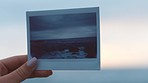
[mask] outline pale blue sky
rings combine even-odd
[[[147,53],[148,46],[147,41],[148,43],[148,10],[147,12],[148,7],[147,2],[148,4],[148,0],[12,0],[14,1],[6,0],[0,0],[0,36],[1,40],[0,47],[1,52],[0,53],[0,59],[18,54],[23,54],[27,53],[26,32],[26,19],[25,12],[29,10],[41,10],[62,9],[73,8],[86,7],[99,6],[101,10],[101,38],[102,36],[101,45],[101,60],[102,64],[101,64],[103,69],[110,68],[147,68],[148,66],[148,51]],[[52,82],[60,82],[60,81],[67,82],[75,81],[77,79],[72,79],[69,81],[65,79],[65,80],[62,78],[60,79],[61,76],[65,77],[64,76],[63,74],[56,72],[54,76],[51,78]],[[97,80],[99,78],[94,77],[90,78],[85,78],[89,80],[88,83],[93,83],[93,80]],[[71,74],[71,78],[73,74],[71,73],[67,73],[64,75],[68,77]],[[89,76],[97,75],[97,72],[93,73],[87,73],[89,74],[93,74]],[[56,78],[56,76],[59,81],[54,81]],[[48,81],[51,79],[46,79],[43,81]],[[82,79],[78,79],[79,82]]]
[[[0,8],[1,12],[0,17],[0,34],[1,41],[0,46],[1,54],[0,59],[18,54],[25,54],[27,53],[26,32],[26,11],[33,10],[33,11],[38,10],[43,10],[62,9],[73,8],[86,7],[99,6],[101,11],[101,23],[102,51],[102,66],[105,67],[117,67],[121,66],[117,63],[120,58],[125,59],[128,61],[122,60],[118,62],[122,63],[123,67],[132,66],[137,66],[146,65],[148,60],[146,58],[148,53],[146,52],[148,39],[147,36],[148,36],[147,32],[148,30],[147,26],[148,16],[148,10],[147,12],[148,7],[147,5],[148,1],[146,0],[115,0],[86,0],[88,1],[80,0],[59,0],[49,1],[37,0],[39,1],[33,0],[15,0],[11,1],[5,0],[1,0],[0,3]],[[127,64],[127,62],[125,65],[125,62],[130,61],[132,57],[137,57],[133,59],[132,63]],[[140,64],[138,65],[135,64]]]

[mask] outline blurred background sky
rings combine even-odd
[[[95,83],[103,78],[108,77],[115,77],[113,81],[113,83],[117,82],[115,80],[117,74],[117,76],[121,74],[121,75],[125,74],[122,78],[126,78],[126,74],[122,72],[117,71],[115,70],[121,69],[148,69],[148,51],[147,53],[148,45],[148,9],[148,0],[0,0],[0,40],[1,38],[0,45],[0,59],[16,55],[25,54],[27,54],[27,50],[26,17],[26,11],[31,10],[35,11],[36,10],[41,10],[64,9],[72,8],[91,7],[98,6],[100,7],[101,15],[100,13],[101,19],[101,64],[102,70],[100,71],[72,71],[74,72],[68,71],[55,71],[54,75],[51,77],[47,78],[41,81],[49,83],[50,80],[51,82],[52,83],[67,82],[76,81],[73,83],[77,82],[81,83]],[[147,76],[139,76],[140,75],[146,75],[147,71],[139,73],[141,74],[137,73],[131,74],[140,77],[132,78],[134,79],[138,78],[139,79],[143,79]],[[36,80],[40,81],[37,79],[33,80],[29,80],[24,82],[25,83],[32,83],[31,81],[35,82]],[[114,70],[116,71],[113,72],[109,71],[105,71],[109,69]],[[106,80],[104,83],[112,83]],[[148,82],[145,78],[145,81],[140,83]],[[129,76],[130,73],[126,72]],[[124,79],[120,79],[120,81],[122,80]],[[122,82],[118,82],[116,83],[120,83]],[[122,83],[126,83],[128,82],[124,82]],[[103,83],[103,80],[102,82],[99,83]]]

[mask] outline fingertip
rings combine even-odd
[[[52,75],[54,73],[50,70],[37,70],[35,71],[34,71],[30,77],[32,78],[37,77],[48,77]]]
[[[48,70],[49,77],[51,75],[53,75],[53,71],[52,70]]]
[[[34,57],[32,59],[27,62],[27,66],[30,67],[33,65],[35,65],[37,63],[37,59],[38,58]]]
[[[42,75],[46,77],[50,76],[54,73],[50,70],[44,70],[46,71],[42,71]]]

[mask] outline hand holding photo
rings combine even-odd
[[[42,11],[31,11],[27,12],[27,27],[28,47],[28,59],[30,59],[34,57],[38,58],[39,62],[38,70],[55,69],[55,70],[66,69],[73,69],[71,70],[80,69],[100,69],[100,29],[99,10],[98,6],[93,8],[89,8],[71,9],[54,10]]]

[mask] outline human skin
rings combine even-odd
[[[28,63],[27,60],[27,55],[22,55],[20,56],[16,56],[8,58],[1,60],[0,61],[0,83],[19,83],[23,81],[28,78],[46,77],[50,76],[51,74],[52,76],[52,71],[50,70],[35,70],[37,66],[37,59],[35,58],[31,59]]]

